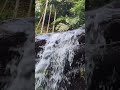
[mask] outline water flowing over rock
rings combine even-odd
[[[118,90],[120,87],[120,54],[119,50],[120,46],[119,40],[120,41],[120,19],[120,2],[117,0],[116,1],[109,4],[103,7],[96,10],[90,11],[86,13],[86,50],[85,54],[86,66],[86,74],[87,90]]]
[[[30,18],[26,18],[28,19],[17,19],[5,21],[0,23],[0,86],[1,90],[34,90],[34,77],[33,79],[34,73],[34,53],[34,36],[34,21]]]
[[[35,89],[38,90],[85,90],[85,82],[84,78],[85,64],[85,53],[84,49],[85,41],[85,30],[81,28],[71,31],[56,33],[52,33],[41,35],[36,35],[35,40],[36,38],[36,45],[35,43],[36,53],[36,57],[35,74],[35,80],[36,78],[35,85]]]

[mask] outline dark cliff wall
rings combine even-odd
[[[0,86],[1,90],[33,90],[34,84],[33,85],[30,83],[35,82],[27,79],[29,78],[33,78],[34,81],[34,78],[30,75],[34,74],[34,68],[31,66],[34,66],[34,31],[34,27],[33,23],[34,23],[32,19],[31,18],[27,19],[17,19],[5,21],[0,23]],[[30,57],[31,59],[26,58],[26,57]],[[32,85],[28,87],[29,86],[26,84]],[[28,52],[31,51],[32,49],[32,52]],[[29,68],[29,70],[26,69]],[[24,67],[24,71],[23,69]]]
[[[86,66],[86,78],[88,87],[86,88],[89,90],[118,90],[120,87],[120,74],[119,70],[120,66],[119,67],[120,61],[120,54],[119,50],[120,46],[119,42],[120,40],[120,19],[120,3],[118,2],[114,2],[112,3],[107,5],[103,7],[92,11],[88,11],[87,15],[86,28]]]

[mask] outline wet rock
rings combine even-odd
[[[120,58],[120,54],[119,50],[120,46],[119,42],[120,40],[119,34],[120,36],[120,19],[119,21],[120,15],[120,9],[118,5],[119,4],[120,4],[117,0],[116,2],[113,2],[101,8],[91,11],[89,11],[86,17],[88,17],[86,23],[86,61],[86,67],[87,83],[87,90],[110,90],[110,89],[114,90],[118,90],[120,87],[120,79],[117,77],[120,77],[119,71],[118,70],[120,62],[119,60]],[[89,17],[93,16],[92,17],[92,18]],[[119,11],[116,11],[117,10]]]
[[[46,42],[46,40],[39,40],[35,42],[35,57],[38,58],[39,58],[38,54],[37,56],[38,52],[43,51],[44,48],[43,47],[45,46]]]
[[[34,43],[37,43],[34,45],[39,46],[44,46],[46,44],[46,40],[40,40]]]
[[[80,45],[81,44],[83,43],[84,45],[85,41],[85,34],[82,34],[77,36],[78,37],[78,41]]]
[[[27,38],[24,32],[20,32],[12,33],[8,35],[9,32],[7,32],[5,33],[4,31],[4,35],[1,35],[0,40],[0,64],[2,71],[0,69],[0,76],[6,76],[4,78],[7,76],[12,78],[12,73],[9,72],[11,72],[8,68],[7,70],[7,66],[9,63],[13,64],[10,62],[13,62],[12,58],[13,59],[16,57],[19,59],[15,60],[16,66],[15,64],[16,68],[18,64],[20,61],[20,57],[23,55],[18,52],[20,51],[10,49],[12,48],[16,48],[16,49],[23,46],[25,41],[26,41]],[[0,82],[1,84],[0,84],[1,88],[5,87],[3,86],[1,86],[2,85],[2,82]],[[6,83],[7,85],[7,82]]]
[[[29,89],[33,87],[34,86],[30,83],[33,82],[29,79],[28,78],[28,73],[30,76],[31,79],[31,77],[31,73],[32,73],[33,73],[31,70],[32,65],[31,63],[32,62],[34,67],[34,63],[33,56],[34,48],[29,46],[33,45],[34,47],[34,42],[32,42],[32,40],[34,37],[34,35],[32,35],[33,31],[33,20],[31,19],[13,19],[15,20],[2,21],[4,22],[0,23],[0,86],[1,90],[18,90],[16,89],[23,90],[32,90],[34,89]],[[28,56],[26,57],[30,56],[29,61],[26,60],[29,60],[25,57]],[[29,67],[29,71],[32,72],[30,73],[26,69],[28,67]],[[31,84],[32,85],[28,87],[27,83]],[[30,64],[31,64],[31,66],[28,65],[27,64]],[[24,70],[22,69],[24,66]],[[24,78],[24,82],[22,81]],[[33,49],[32,50],[32,51],[29,50]],[[23,70],[22,72],[20,71]],[[33,62],[31,61],[33,60]]]

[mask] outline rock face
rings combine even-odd
[[[87,87],[88,85],[87,90],[118,90],[120,87],[120,54],[119,50],[120,46],[120,30],[120,2],[116,1],[101,8],[96,10],[87,12],[86,34],[86,56],[85,54],[86,60],[86,73]]]
[[[34,24],[32,19],[16,19],[14,20],[10,20],[3,22],[0,23],[0,86],[1,90],[34,90],[34,84],[32,83],[34,79],[32,75],[34,75],[34,30]],[[28,57],[30,58],[27,58]]]
[[[84,50],[85,42],[85,34],[83,28],[71,31],[58,33],[49,34],[41,35],[36,36],[36,57],[35,77],[36,81],[35,89],[38,90],[42,89],[45,90],[85,90],[85,85],[84,72],[85,66],[84,68],[85,62],[85,48]]]

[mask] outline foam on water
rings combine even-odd
[[[49,90],[58,90],[59,84],[63,78],[65,78],[64,74],[63,73],[66,61],[67,59],[69,62],[70,67],[73,61],[74,55],[74,51],[77,47],[79,45],[78,38],[77,39],[78,35],[79,35],[85,32],[84,29],[80,28],[81,29],[77,29],[72,31],[57,33],[52,33],[52,34],[47,36],[45,35],[37,35],[36,39],[40,40],[45,39],[47,40],[46,44],[42,53],[40,52],[37,54],[42,57],[38,57],[40,58],[36,60],[39,61],[36,63],[35,68],[35,80],[36,78],[35,89],[38,90],[40,87],[40,89]],[[64,88],[63,90],[65,90]]]

